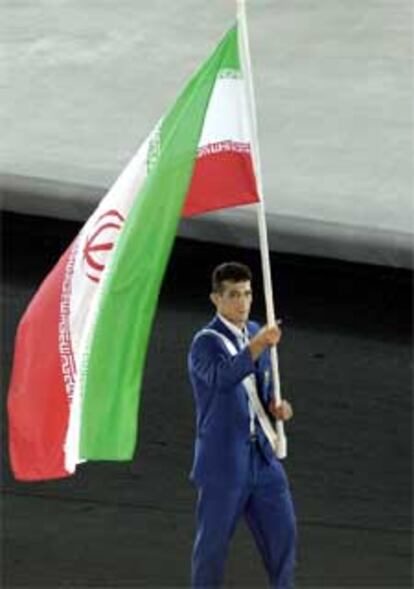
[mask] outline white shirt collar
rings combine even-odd
[[[248,338],[248,334],[246,326],[242,329],[239,328],[235,325],[223,317],[221,314],[217,313],[218,318],[224,323],[224,324],[238,339],[245,340],[245,338]]]

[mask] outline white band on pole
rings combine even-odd
[[[247,99],[252,136],[252,156],[259,198],[259,202],[257,206],[259,235],[266,308],[267,324],[272,325],[276,324],[273,295],[267,230],[263,194],[261,167],[257,126],[255,99],[249,45],[245,4],[245,0],[237,0],[237,9],[239,45],[241,52],[241,65],[244,79],[247,86]],[[274,387],[274,394],[276,405],[281,405],[281,395],[280,378],[276,346],[271,346],[271,359]],[[287,443],[282,420],[277,420],[276,425],[278,442],[277,453],[278,458],[282,459],[287,456]]]

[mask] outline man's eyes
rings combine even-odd
[[[249,298],[252,296],[252,292],[251,291],[247,291],[243,293],[235,292],[231,292],[229,293],[229,297],[233,299],[245,298]]]

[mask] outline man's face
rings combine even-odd
[[[220,292],[211,294],[211,299],[217,310],[217,312],[229,321],[239,327],[242,328],[248,319],[252,302],[252,290],[250,281],[237,282],[227,281],[223,281]]]

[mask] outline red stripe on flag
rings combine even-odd
[[[69,403],[62,372],[61,358],[59,351],[59,329],[61,296],[66,267],[69,260],[70,247],[44,281],[31,302],[20,322],[16,337],[12,375],[8,396],[9,430],[9,445],[12,469],[16,478],[22,480],[38,480],[64,477],[69,475],[64,466],[64,447],[69,415]]]
[[[186,217],[214,210],[253,203],[259,200],[257,192],[251,157],[249,153],[232,151],[224,151],[220,153],[212,154],[197,158],[194,169],[192,178],[183,211],[183,216]]]

